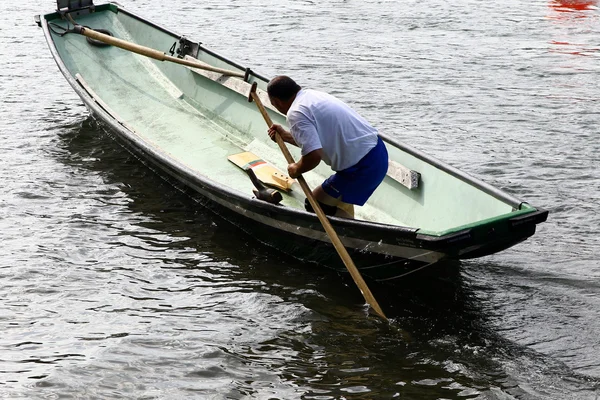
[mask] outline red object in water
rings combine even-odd
[[[591,9],[597,5],[598,0],[553,0],[550,5],[551,7],[560,12],[584,11]]]

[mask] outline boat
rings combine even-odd
[[[94,4],[92,0],[58,0],[55,12],[36,17],[59,69],[95,119],[99,120],[123,146],[160,175],[196,198],[199,203],[262,242],[294,257],[341,271],[346,271],[317,216],[304,209],[305,196],[297,183],[285,175],[288,163],[278,147],[267,135],[265,122],[255,103],[248,101],[253,84],[272,121],[286,126],[285,117],[270,104],[266,91],[268,79],[204,46],[158,25],[114,3]],[[389,153],[389,172],[383,182],[364,206],[356,208],[355,219],[330,217],[329,221],[362,274],[371,280],[391,282],[407,274],[444,260],[459,260],[486,256],[509,248],[534,235],[537,225],[547,220],[548,211],[538,208],[387,135],[381,134]],[[155,59],[82,35],[85,30],[103,34],[165,56],[168,60]],[[324,163],[303,176],[311,188],[319,184],[332,172]],[[256,177],[269,188],[278,192],[278,201],[265,201],[256,191]],[[242,154],[247,163],[233,163],[232,157]],[[299,150],[290,145],[289,150],[296,160],[299,156]],[[249,169],[257,170],[253,180],[249,178]],[[263,172],[260,179],[258,167],[269,166]],[[279,173],[279,182],[268,180]]]

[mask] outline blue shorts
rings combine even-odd
[[[387,172],[388,166],[388,154],[384,143],[381,138],[378,138],[378,144],[371,150],[355,165],[344,170],[338,171],[323,182],[322,187],[327,194],[337,199],[341,197],[341,202],[359,205],[364,205],[368,199],[383,180]]]

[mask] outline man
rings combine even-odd
[[[285,142],[300,147],[302,157],[296,162],[288,166],[288,173],[293,179],[313,169],[323,160],[336,173],[328,178],[318,187],[313,190],[314,197],[320,204],[325,214],[350,218],[354,217],[354,204],[362,206],[385,177],[388,165],[388,157],[387,150],[376,129],[347,105],[331,95],[311,89],[303,89],[290,78],[286,76],[277,76],[268,83],[267,91],[272,105],[286,116],[290,131],[277,124],[272,125],[267,134],[275,141],[275,133],[279,134]],[[304,205],[308,211],[314,212],[307,199]]]

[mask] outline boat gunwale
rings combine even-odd
[[[214,191],[233,198],[243,203],[285,216],[300,218],[307,222],[317,222],[317,216],[300,209],[275,205],[260,201],[247,194],[234,190],[227,186],[216,182],[204,175],[196,173],[185,165],[154,148],[136,134],[125,127],[99,104],[95,100],[76,80],[64,63],[59,54],[48,26],[50,18],[44,18],[42,24],[45,37],[54,59],[65,78],[90,109],[112,128],[124,139],[155,160],[149,160],[155,164],[159,163],[177,172],[177,176],[167,173],[183,183],[190,182],[196,182]],[[525,203],[492,186],[422,152],[384,134],[380,134],[383,140],[400,149],[450,174],[503,201],[518,209]],[[340,227],[363,228],[375,229],[381,231],[383,236],[398,234],[402,237],[412,236],[413,245],[419,247],[426,243],[434,244],[446,236],[452,236],[465,228],[456,226],[452,231],[447,230],[443,236],[431,236],[432,232],[424,232],[418,235],[419,228],[415,228],[370,221],[329,217],[335,225]],[[160,30],[176,38],[180,36],[114,4],[109,4],[131,17]],[[233,66],[245,70],[240,65],[202,46],[202,50]],[[268,82],[265,78],[252,72],[253,76]],[[537,208],[531,207],[530,212],[536,212]],[[57,15],[53,13],[45,16]],[[103,11],[115,11],[108,9]],[[505,215],[511,217],[510,213]]]

